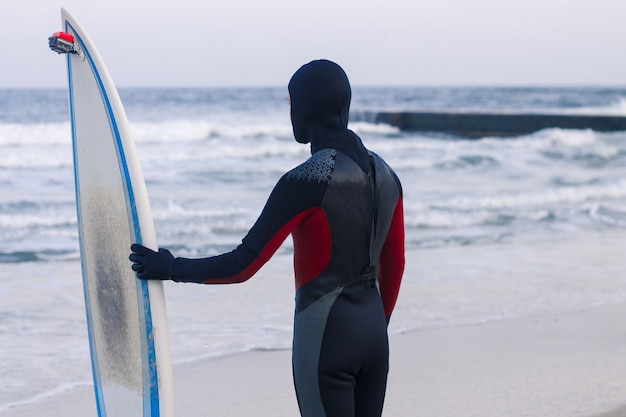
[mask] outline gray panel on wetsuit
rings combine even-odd
[[[293,344],[293,358],[294,378],[298,399],[303,417],[312,416],[322,417],[326,415],[321,398],[318,377],[318,366],[325,328],[330,311],[343,288],[338,288],[322,297],[295,316],[295,320]]]

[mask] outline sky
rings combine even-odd
[[[82,25],[100,52],[117,87],[285,86],[291,76],[302,64],[318,58],[332,59],[345,69],[354,86],[626,86],[626,0],[219,0],[62,0],[20,0],[5,2],[2,8],[3,24],[3,50],[0,56],[0,88],[66,87],[65,60],[48,49],[47,37],[61,29],[60,8],[65,7]]]

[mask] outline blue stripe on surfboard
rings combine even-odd
[[[148,287],[147,281],[137,279],[139,312],[144,320],[140,320],[143,380],[144,417],[156,417],[160,415],[159,408],[158,377]],[[116,150],[126,197],[127,212],[132,220],[131,225],[131,240],[138,243],[142,242],[137,210],[133,191],[120,134],[114,114],[106,91],[99,73],[88,50],[70,23],[66,21],[66,27],[71,28],[91,68],[99,89],[107,114],[110,126],[115,142]],[[106,412],[102,398],[102,392],[101,379],[96,365],[97,361],[97,356],[92,348],[92,367],[94,371],[94,380],[99,416],[106,417]],[[70,97],[72,120],[72,135],[74,139],[73,103]],[[78,173],[75,168],[76,181],[78,181]],[[91,323],[91,318],[88,311],[88,322]],[[70,91],[71,89],[71,74],[70,76]],[[68,70],[70,67],[68,57]],[[91,330],[89,329],[92,342]]]

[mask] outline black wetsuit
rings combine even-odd
[[[347,128],[346,83],[349,103],[349,85],[342,69],[329,61],[315,61],[302,67],[294,76],[289,85],[294,133],[299,142],[311,142],[312,155],[307,161],[285,174],[276,185],[256,223],[234,251],[214,257],[199,259],[176,258],[168,269],[172,280],[210,284],[242,282],[251,277],[273,254],[289,234],[293,235],[296,294],[293,347],[293,374],[300,410],[303,417],[377,417],[381,415],[386,387],[388,364],[387,324],[397,298],[404,266],[404,232],[401,184],[389,166],[378,156],[366,150],[358,136]],[[329,100],[339,105],[323,105]]]

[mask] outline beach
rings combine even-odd
[[[384,415],[389,417],[436,416],[581,417],[614,417],[626,415],[626,364],[624,357],[626,334],[623,319],[626,313],[626,305],[622,304],[565,315],[488,323],[479,325],[411,332],[392,336],[390,340],[391,355],[388,391]],[[218,359],[178,364],[174,366],[176,417],[218,416],[233,417],[252,415],[282,417],[299,415],[291,380],[290,352],[286,350],[248,352]],[[93,387],[83,386],[34,404],[15,407],[0,414],[4,417],[66,416],[71,415],[96,416]]]
[[[566,312],[437,327],[418,327],[411,331],[398,329],[393,320],[401,322],[409,309],[405,302],[414,298],[408,295],[403,303],[402,295],[390,328],[395,330],[390,337],[391,356],[387,398],[384,415],[388,417],[434,416],[581,417],[613,417],[626,415],[626,363],[624,359],[626,303],[622,301]],[[299,415],[291,378],[290,349],[257,350],[213,358],[174,362],[175,411],[177,417],[217,416],[232,417],[255,415],[278,417]],[[490,257],[506,258],[511,271],[517,271],[518,279],[537,270],[544,270],[543,278],[558,283],[557,274],[577,286],[594,265],[596,286],[601,287],[612,278],[622,281],[618,276],[621,232],[596,237],[589,235],[585,241],[565,241],[558,245],[538,242],[528,245],[462,247],[409,252],[404,288],[408,294],[416,291],[421,278],[426,281],[431,270],[436,270],[441,283],[461,273],[495,279],[503,271],[490,266]],[[18,404],[0,413],[2,417],[66,416],[71,415],[96,416],[93,386],[84,384],[30,403]],[[283,273],[289,257],[278,257],[261,270],[259,276],[238,288],[256,293],[272,275]],[[168,308],[171,314],[183,307],[176,300],[188,286],[175,284],[170,288]],[[423,288],[424,298],[433,297]],[[454,263],[455,268],[441,268]]]

